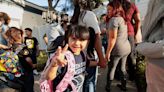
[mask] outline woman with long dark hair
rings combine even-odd
[[[106,91],[109,92],[110,92],[111,88],[111,85],[112,81],[114,78],[116,68],[119,62],[121,63],[121,68],[120,66],[121,72],[121,86],[120,84],[121,90],[127,91],[126,90],[126,75],[127,77],[126,68],[126,60],[128,55],[129,55],[131,47],[130,48],[130,44],[128,40],[127,27],[127,25],[124,11],[120,3],[118,2],[110,2],[107,6],[107,31],[108,41],[108,45],[105,57],[109,61],[108,64],[107,82],[106,87]]]
[[[128,70],[129,78],[130,80],[134,80],[135,78],[135,74],[136,70],[135,72],[136,64],[136,57],[135,46],[136,44],[141,42],[142,40],[141,31],[140,26],[141,28],[140,15],[139,11],[137,7],[134,3],[132,3],[128,0],[116,0],[120,2],[125,12],[126,20],[127,20],[128,34],[128,39],[130,43],[131,47],[131,53],[129,55],[127,60],[128,64],[128,68],[129,72]]]

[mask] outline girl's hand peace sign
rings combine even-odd
[[[64,48],[62,48],[59,46],[57,50],[56,51],[56,52],[52,58],[51,61],[51,65],[54,67],[60,66],[64,67],[67,63],[67,59],[66,61],[64,53],[68,50],[68,44],[66,44]]]

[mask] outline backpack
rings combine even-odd
[[[67,51],[65,54],[67,60],[69,61],[67,66],[61,68],[61,70],[62,72],[58,74],[56,78],[53,80],[52,81],[48,80],[41,80],[40,86],[41,92],[54,92],[52,91],[57,92],[66,92],[64,91],[68,88],[72,90],[73,92],[77,92],[77,88],[76,87],[72,81],[73,78],[75,73],[75,64],[74,55],[71,53],[73,52]],[[84,62],[85,60],[85,56],[83,52],[81,52],[81,55],[83,59]],[[51,59],[52,58],[48,59],[51,60]],[[48,62],[50,62],[49,60]],[[71,71],[73,72],[70,72]]]
[[[23,70],[19,62],[19,59],[17,55],[19,52],[25,45],[21,45],[19,48],[18,47],[14,53],[12,50],[8,50],[4,52],[0,55],[0,71],[1,73],[0,78],[1,76],[0,80],[5,83],[5,85],[9,86],[10,87],[15,89],[19,89],[23,88],[24,84],[22,80],[21,74],[22,76],[23,74]]]

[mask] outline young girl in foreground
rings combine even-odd
[[[53,86],[53,91],[58,92],[68,92],[72,91],[73,90],[74,92],[82,92],[82,88],[84,80],[84,74],[86,65],[85,58],[86,57],[82,51],[85,49],[88,43],[90,37],[88,29],[82,26],[76,25],[77,26],[72,26],[68,27],[68,29],[67,33],[65,37],[65,40],[67,44],[62,48],[59,46],[55,53],[50,60],[50,63],[44,73],[45,78],[48,80],[52,80]],[[58,85],[57,82],[62,80],[64,75],[59,78],[59,75],[61,75],[61,73],[65,72],[65,71],[70,72],[64,69],[66,68],[63,67],[67,67],[69,66],[68,63],[72,61],[66,59],[69,59],[67,58],[66,58],[65,53],[67,53],[69,51],[73,54],[75,62],[75,72],[72,79],[68,78],[67,77],[68,81],[72,80],[71,81],[76,88],[76,90],[74,90],[72,89],[74,89],[70,83],[65,90],[60,90],[61,88],[58,89],[56,86]],[[60,87],[63,87],[64,83],[63,85]],[[68,73],[64,73],[66,74]]]

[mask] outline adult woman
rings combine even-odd
[[[136,63],[135,48],[135,44],[140,43],[142,41],[141,32],[140,26],[141,26],[140,18],[140,14],[138,9],[136,5],[133,3],[132,3],[128,0],[118,0],[121,4],[125,12],[125,14],[127,22],[128,30],[128,37],[131,47],[131,52],[128,57],[128,66],[129,70],[128,68],[129,78],[130,80],[134,80],[135,78],[135,71]]]
[[[107,20],[108,22],[107,27],[108,45],[107,49],[106,54],[105,56],[108,61],[110,60],[110,62],[108,64],[108,69],[107,80],[106,91],[109,92],[111,88],[111,83],[114,78],[115,71],[117,66],[120,61],[121,65],[121,86],[121,90],[126,90],[126,67],[125,69],[126,64],[126,60],[128,55],[129,55],[131,47],[130,48],[130,44],[128,40],[127,29],[127,25],[125,19],[125,15],[124,11],[119,2],[110,2],[107,7]]]

